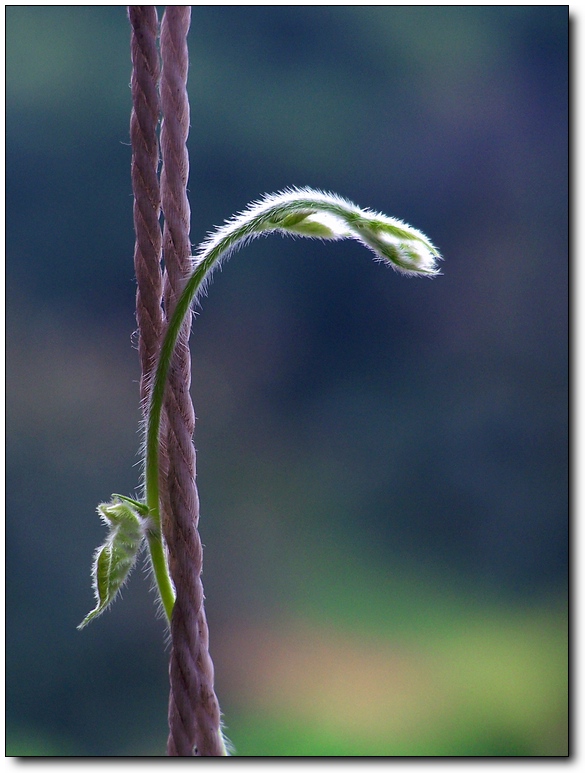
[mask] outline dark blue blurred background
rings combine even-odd
[[[191,348],[207,605],[219,695],[235,750],[244,755],[554,755],[566,752],[567,422],[568,6],[194,6],[190,37],[190,192],[193,242],[262,193],[300,184],[326,189],[411,223],[428,234],[444,255],[443,276],[432,281],[401,277],[373,262],[359,245],[263,239],[233,258],[215,278],[194,325]],[[167,689],[165,635],[142,571],[137,571],[112,611],[81,633],[74,629],[93,604],[89,574],[93,550],[105,536],[94,508],[114,491],[131,495],[138,483],[138,357],[131,337],[135,328],[129,131],[130,32],[124,7],[9,6],[6,10],[7,582],[6,628],[8,754],[156,755],[164,752]]]

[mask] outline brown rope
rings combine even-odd
[[[141,366],[140,394],[143,411],[146,411],[149,381],[157,359],[163,325],[161,251],[162,240],[160,222],[160,192],[158,176],[159,148],[157,131],[160,115],[158,84],[160,76],[160,66],[157,46],[158,22],[156,6],[128,6],[128,15],[131,26],[131,56],[133,67],[131,80],[132,108],[130,126],[132,153],[131,177],[134,196],[133,216],[136,238],[134,256],[135,271],[137,280],[136,313],[138,328],[138,347]]]
[[[159,91],[160,71],[160,57],[158,48],[159,24],[156,6],[128,6],[128,15],[132,30],[131,39],[131,56],[133,67],[131,79],[132,107],[130,126],[132,153],[131,177],[134,196],[134,225],[136,237],[134,256],[134,263],[137,282],[136,307],[139,358],[141,366],[140,397],[143,414],[146,419],[148,407],[149,391],[161,344],[165,317],[162,305],[163,294],[161,207],[161,197],[158,173],[160,154],[158,131],[161,111]],[[161,442],[160,457],[161,478],[165,478],[168,462],[165,444]],[[164,485],[161,479],[161,498],[166,503]],[[161,422],[163,427],[162,438],[166,425],[164,409]]]
[[[202,569],[202,546],[198,531],[199,504],[195,478],[195,451],[192,440],[195,418],[190,396],[191,366],[188,343],[190,324],[189,319],[181,333],[171,367],[165,401],[167,423],[165,444],[168,461],[163,503],[163,530],[169,553],[169,569],[177,593],[171,623],[172,646],[170,660],[169,736],[167,750],[169,756],[218,756],[222,754],[219,705],[213,689],[214,669],[208,650],[208,631],[203,602]],[[186,191],[190,163],[186,146],[189,126],[189,105],[186,87],[188,67],[187,35],[191,16],[190,6],[168,6],[165,11],[161,27],[161,54],[162,58],[161,97],[163,120],[161,131],[162,166],[161,179],[162,208],[164,217],[163,248],[165,268],[164,301],[168,319],[183,287],[190,264],[190,209]]]

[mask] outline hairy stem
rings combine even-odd
[[[160,534],[159,439],[166,383],[173,354],[182,326],[197,294],[204,286],[214,269],[235,250],[256,237],[277,231],[286,234],[333,240],[348,238],[358,240],[373,252],[377,260],[387,263],[402,273],[432,276],[438,274],[437,264],[440,254],[424,234],[399,220],[368,210],[364,210],[337,196],[308,189],[293,189],[265,197],[225,224],[201,244],[194,258],[194,267],[176,304],[163,341],[151,389],[146,431],[145,458],[145,487],[146,503],[153,525],[149,541],[155,576],[167,616],[170,620],[174,598]]]
[[[149,531],[147,538],[151,562],[156,583],[166,618],[170,624],[175,598],[175,594],[168,570],[167,561],[160,531]]]

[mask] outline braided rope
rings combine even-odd
[[[159,147],[157,131],[160,114],[158,87],[160,72],[159,56],[157,47],[158,21],[156,6],[128,6],[128,15],[131,26],[131,57],[133,66],[131,79],[132,107],[130,126],[132,153],[131,175],[134,197],[133,214],[136,237],[134,255],[134,263],[137,282],[136,313],[139,334],[138,347],[141,366],[140,397],[144,412],[147,405],[148,387],[158,354],[163,328],[161,251],[162,241],[160,222],[160,189],[157,173],[159,161]]]
[[[172,646],[170,660],[169,736],[167,750],[169,756],[221,756],[223,752],[220,731],[220,711],[213,687],[214,669],[208,650],[208,631],[203,602],[202,569],[202,545],[197,529],[199,506],[195,477],[195,451],[192,440],[195,418],[190,396],[191,366],[188,342],[191,321],[189,317],[181,332],[171,366],[165,400],[167,423],[165,444],[168,461],[163,500],[163,530],[169,553],[169,568],[177,594],[171,621]],[[164,220],[163,243],[165,269],[164,296],[166,314],[169,318],[186,281],[190,266],[190,208],[186,193],[189,165],[186,143],[189,126],[189,105],[186,87],[188,64],[187,36],[191,13],[190,6],[168,6],[165,11],[161,27],[161,54],[162,58],[161,97],[163,120],[161,131],[162,166],[161,191]]]

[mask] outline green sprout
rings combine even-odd
[[[147,543],[156,584],[165,614],[170,623],[175,596],[169,573],[161,528],[159,481],[161,420],[168,372],[180,331],[195,301],[205,289],[214,270],[234,252],[253,239],[273,232],[327,240],[355,239],[374,252],[374,258],[407,275],[438,276],[439,252],[424,234],[401,221],[357,206],[339,196],[306,188],[295,188],[265,196],[228,221],[205,239],[196,250],[191,271],[168,324],[151,386],[147,417],[144,450],[144,501],[140,502],[121,495],[113,495],[111,503],[99,505],[98,511],[110,530],[105,542],[96,552],[93,568],[93,582],[97,606],[80,624],[80,629],[110,605],[128,576],[142,548]]]

